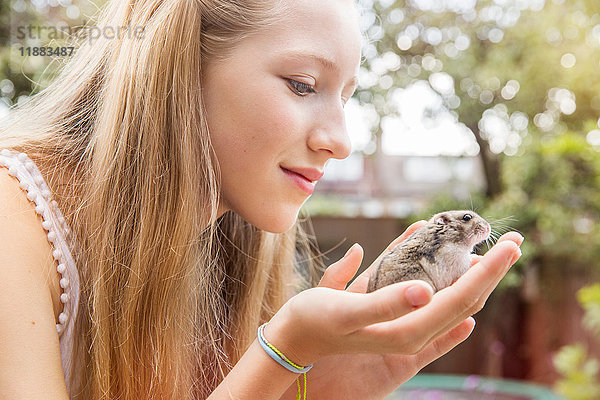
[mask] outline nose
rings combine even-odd
[[[313,125],[309,135],[307,143],[309,148],[316,152],[328,152],[328,158],[344,159],[349,156],[352,150],[349,136],[346,127],[344,110],[339,101],[337,101],[319,110],[314,117],[313,121]]]
[[[491,232],[491,225],[489,223],[485,222],[484,227],[484,233],[487,238]]]

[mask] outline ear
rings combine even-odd
[[[450,219],[446,215],[442,214],[435,218],[435,223],[440,225],[444,225],[448,223]]]

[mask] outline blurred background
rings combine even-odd
[[[424,372],[513,379],[544,385],[570,399],[600,399],[600,285],[600,199],[600,0],[358,0],[364,39],[358,91],[346,106],[347,124],[354,151],[348,159],[330,161],[314,195],[306,202],[301,213],[309,217],[327,264],[337,261],[355,241],[365,248],[364,269],[411,223],[447,209],[473,209],[490,221],[497,235],[513,229],[524,234],[523,255],[475,318],[478,324],[470,339],[454,351],[425,368]],[[0,115],[46,85],[55,70],[68,60],[68,56],[28,56],[25,48],[44,45],[60,46],[69,36],[93,17],[105,1],[55,0],[5,0],[0,3]]]

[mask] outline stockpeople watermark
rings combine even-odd
[[[145,32],[143,26],[130,26],[132,25],[114,27],[110,26],[99,27],[85,23],[79,26],[68,26],[34,25],[32,24],[12,26],[11,32],[12,44],[13,49],[17,51],[20,56],[71,56],[76,47],[65,43],[71,43],[75,38],[79,45],[84,45],[86,41],[91,45],[96,41],[101,39],[110,40],[122,38],[143,40]]]

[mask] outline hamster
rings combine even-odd
[[[487,221],[471,210],[454,210],[436,214],[423,226],[419,228],[385,255],[370,275],[367,293],[387,285],[398,282],[417,279],[425,281],[431,285],[435,292],[449,286],[470,268],[470,255],[477,244],[487,239],[491,232],[491,226]]]

